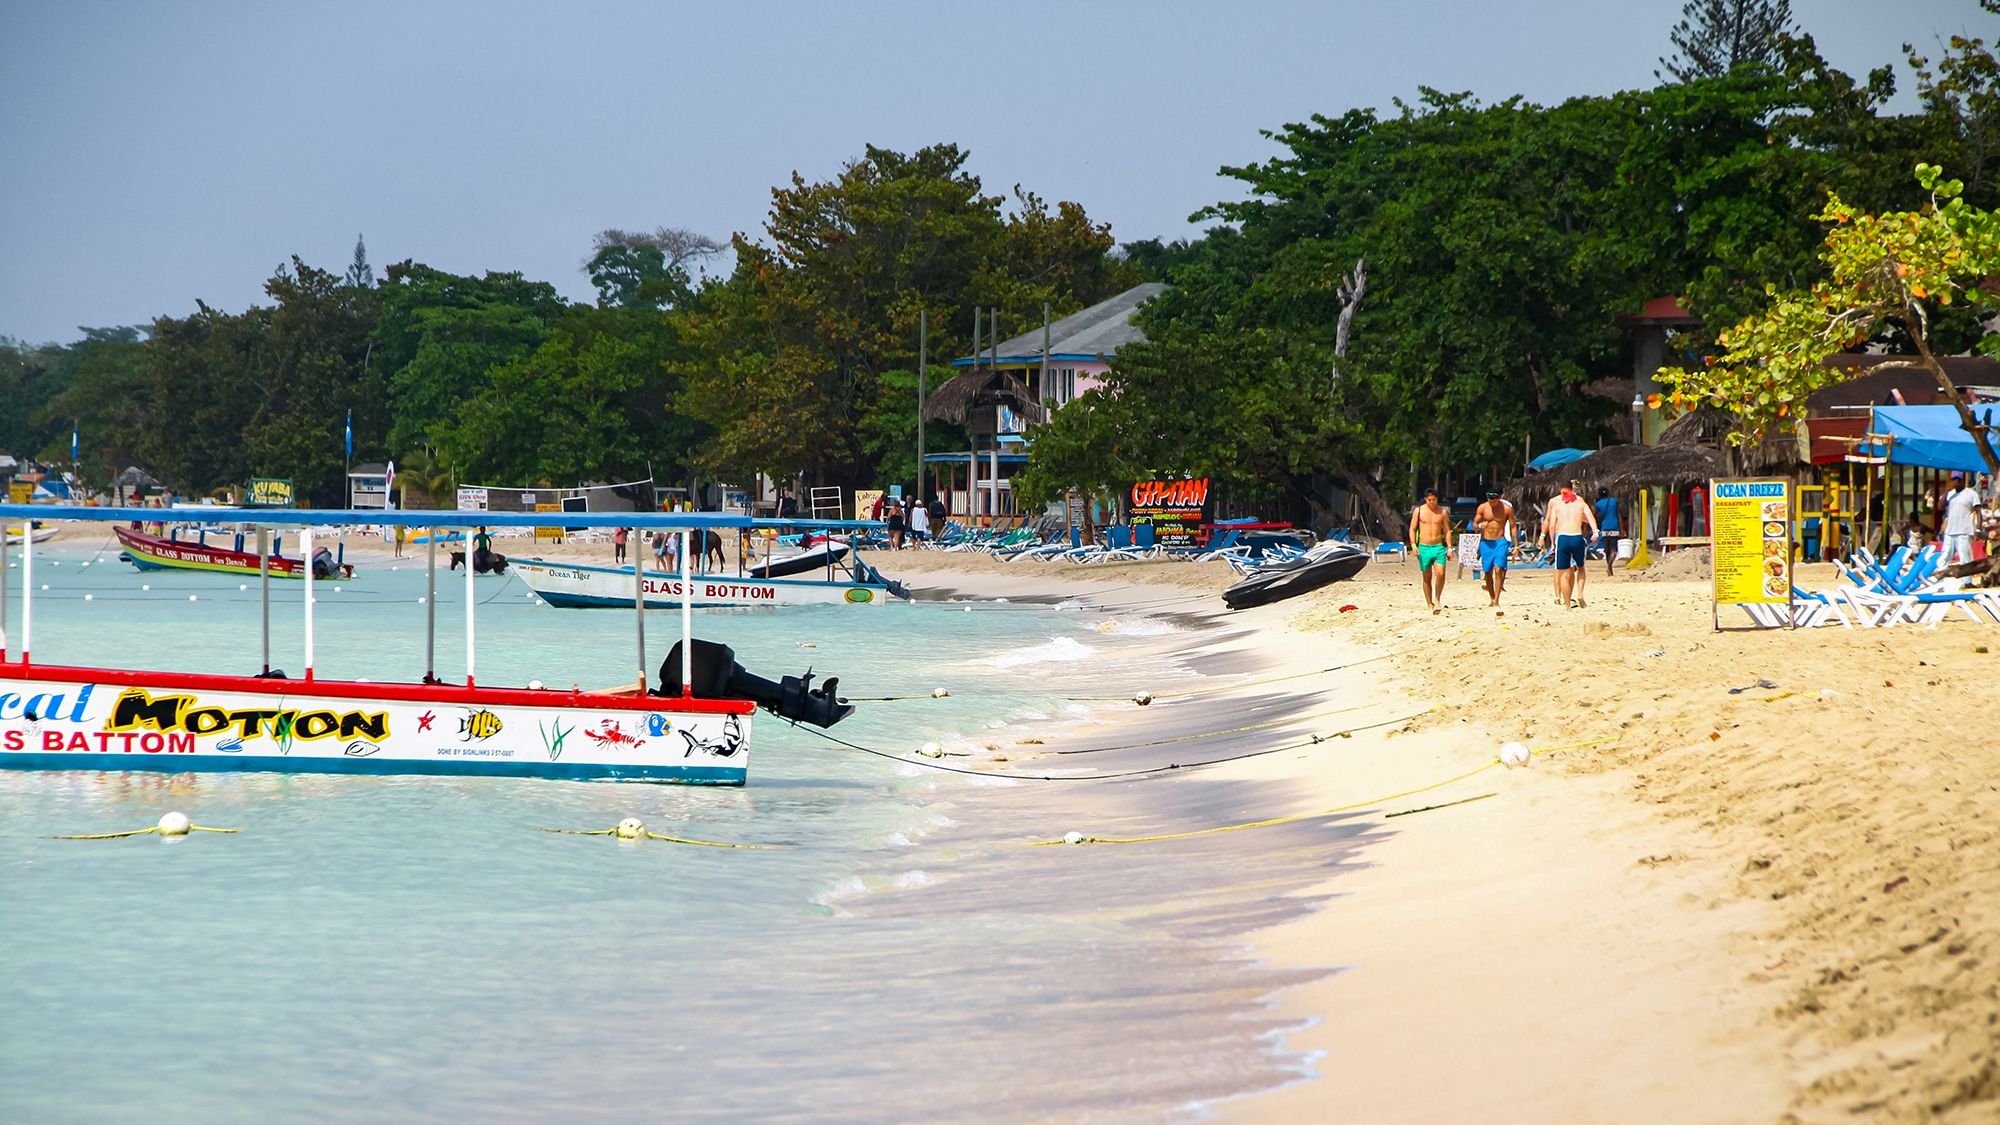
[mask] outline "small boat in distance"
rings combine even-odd
[[[907,592],[857,559],[852,570],[844,566],[830,578],[764,578],[690,574],[686,582],[693,606],[700,608],[798,605],[882,604],[892,596],[907,597]],[[631,608],[636,593],[633,567],[618,568],[514,558],[508,564],[543,601],[556,608]],[[678,608],[682,598],[682,578],[676,573],[645,571],[637,579],[647,608]],[[826,566],[823,555],[818,566]]]
[[[179,569],[247,574],[258,574],[263,560],[256,554],[148,535],[120,526],[114,526],[113,532],[124,549],[124,556],[141,570]],[[354,573],[352,565],[335,562],[331,551],[320,547],[314,554],[319,565],[315,572],[317,577],[351,579]],[[271,577],[293,579],[302,578],[305,567],[301,560],[284,558],[274,554],[268,558],[268,570]],[[247,519],[250,513],[244,513],[234,518]]]
[[[32,541],[38,543],[49,540],[59,533],[59,529],[51,527],[42,527],[37,525],[32,527]],[[8,546],[18,546],[23,544],[23,530],[18,527],[11,527],[6,530],[4,543]]]

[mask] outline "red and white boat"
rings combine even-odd
[[[473,575],[467,570],[465,683],[448,685],[435,675],[435,548],[429,554],[426,675],[418,682],[335,681],[314,675],[314,573],[302,566],[304,637],[304,675],[293,680],[271,670],[269,581],[263,582],[263,675],[239,675],[43,665],[32,662],[33,544],[20,555],[18,630],[10,628],[7,569],[0,567],[0,768],[78,770],[248,770],[377,774],[451,774],[745,784],[753,714],[760,706],[791,720],[831,726],[853,710],[834,695],[835,680],[814,689],[811,673],[774,682],[744,672],[726,646],[693,639],[690,599],[681,599],[681,635],[655,681],[646,669],[646,591],[632,590],[638,674],[637,682],[602,692],[476,683]],[[416,527],[533,526],[540,513],[375,512],[178,510],[175,521],[200,525],[255,524],[260,542],[270,527],[297,527],[308,558],[315,527],[389,523]],[[759,526],[759,520],[719,513],[569,513],[565,525],[678,531]],[[158,516],[145,510],[37,506],[33,518],[121,523]],[[26,505],[0,504],[0,519],[28,517]],[[253,571],[279,573],[268,555],[251,555]]]
[[[239,574],[260,573],[267,565],[270,577],[300,579],[307,568],[304,561],[270,554],[259,554],[211,546],[199,540],[191,542],[143,534],[124,526],[114,526],[113,531],[129,560],[141,570],[181,569]],[[353,566],[330,562],[322,565],[321,577],[339,576],[344,579],[353,578]],[[244,513],[231,511],[229,523],[245,523]],[[183,510],[177,510],[172,518],[181,523]]]

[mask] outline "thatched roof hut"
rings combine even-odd
[[[1584,496],[1594,498],[1601,487],[1624,500],[1644,487],[1684,488],[1698,483],[1705,486],[1712,478],[1730,475],[1723,453],[1688,442],[1651,446],[1625,445],[1611,446],[1552,471],[1532,475],[1513,481],[1503,491],[1504,497],[1521,509],[1540,505],[1556,494],[1571,477],[1580,480]]]
[[[1727,409],[1704,403],[1691,410],[1665,428],[1658,441],[1661,446],[1695,445],[1721,450],[1733,473],[1789,475],[1798,468],[1802,460],[1799,437],[1795,428],[1787,427],[1770,434],[1756,445],[1730,446],[1729,437],[1740,431],[1740,419]]]
[[[928,395],[922,407],[922,416],[927,421],[964,422],[973,408],[1005,405],[1031,424],[1038,424],[1047,420],[1047,409],[1035,399],[1025,384],[1017,377],[1004,371],[988,369],[973,369],[954,376]]]

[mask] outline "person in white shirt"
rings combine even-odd
[[[908,518],[910,535],[913,541],[920,545],[929,538],[929,515],[925,506],[921,504],[914,504],[910,509]]]
[[[1976,511],[1985,507],[1977,491],[1965,486],[1963,474],[1953,473],[1950,478],[1951,489],[1945,497],[1942,539],[1945,566],[1972,562],[1971,542],[1977,525]]]

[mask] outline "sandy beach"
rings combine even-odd
[[[1230,618],[1276,666],[1307,669],[1336,655],[1383,658],[1389,674],[1288,687],[1294,695],[1368,699],[1425,715],[1383,730],[1356,732],[1336,759],[1270,756],[1203,772],[1209,784],[1278,775],[1297,782],[1292,814],[1362,802],[1374,833],[1361,869],[1341,871],[1310,892],[1328,904],[1251,939],[1272,965],[1345,970],[1282,994],[1280,1010],[1310,1024],[1287,1042],[1320,1053],[1315,1080],[1222,1107],[1237,1120],[1322,1120],[1333,1106],[1370,1105],[1370,1117],[1401,1121],[1708,1121],[1990,1121],[2000,1098],[2000,995],[1991,966],[2000,955],[1999,859],[2000,753],[1991,736],[2000,633],[1959,619],[1930,629],[1713,632],[1701,561],[1683,555],[1645,575],[1594,573],[1586,610],[1555,606],[1547,571],[1517,574],[1498,618],[1473,579],[1451,582],[1444,616],[1425,613],[1413,565],[1378,561],[1354,581]],[[1086,585],[1216,590],[1231,579],[1218,564],[1142,563],[1081,567],[912,552],[876,560],[894,575],[993,592]],[[1507,739],[1538,751],[1529,769],[1485,769],[1441,788],[1385,799],[1489,764]],[[1174,612],[1215,616],[1220,600],[1195,599]],[[1801,585],[1831,584],[1832,568],[1808,567]],[[1146,846],[1199,850],[1198,837]]]
[[[913,550],[870,560],[928,596],[1085,598],[1118,620],[1162,616],[1191,626],[1160,643],[1220,689],[1199,701],[1107,705],[1089,734],[1008,739],[983,748],[985,769],[1069,768],[1080,738],[1124,745],[1256,724],[1253,732],[1201,741],[1203,756],[1295,744],[1301,734],[1354,726],[1328,751],[1269,753],[1176,776],[1171,787],[1122,790],[1115,820],[1081,790],[1036,809],[1047,829],[1153,842],[1036,850],[1030,872],[1111,877],[1105,854],[1167,866],[1230,847],[1261,858],[1234,892],[1282,897],[1260,928],[1253,909],[1235,912],[1253,954],[1293,983],[1272,999],[1287,1050],[1312,1052],[1312,1078],[1214,1107],[1225,1119],[1318,1121],[1344,1106],[1387,1121],[1991,1121],[2000,1109],[2000,783],[2000,746],[1993,737],[2000,630],[1961,620],[1892,630],[1712,631],[1702,564],[1682,555],[1643,575],[1592,570],[1586,610],[1554,605],[1547,571],[1516,574],[1499,617],[1470,575],[1448,583],[1444,615],[1425,610],[1414,564],[1376,561],[1356,579],[1280,604],[1230,615],[1213,595],[1233,579],[1222,564],[1143,562],[1082,567]],[[1346,858],[1275,878],[1300,830],[1340,831]],[[543,544],[517,553],[611,561],[609,544]],[[1537,751],[1528,768],[1501,769],[1494,755],[1510,739]],[[1279,818],[1286,823],[1209,835],[1201,829]],[[1801,586],[1831,585],[1831,568],[1806,567]],[[361,540],[351,558],[387,553]]]

